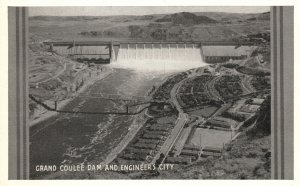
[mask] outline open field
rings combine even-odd
[[[231,138],[234,134],[231,134],[231,131],[225,131],[208,129],[200,128],[196,128],[193,134],[193,137],[186,143],[193,145],[200,146],[198,147],[203,146],[216,147],[223,148],[223,144],[230,142]]]
[[[208,107],[197,109],[198,108],[194,109],[189,109],[187,112],[188,114],[198,116],[204,117],[208,117],[212,115],[218,108],[213,106],[210,106]]]

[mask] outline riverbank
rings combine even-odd
[[[125,149],[130,142],[135,137],[138,132],[143,126],[145,124],[146,120],[144,117],[145,112],[147,109],[146,110],[136,116],[132,116],[134,117],[132,125],[127,129],[129,130],[127,134],[119,144],[108,154],[106,159],[102,162],[100,163],[102,166],[110,164],[117,156],[119,154]]]
[[[113,73],[114,73],[114,69],[110,68],[106,68],[106,71],[101,73],[99,76],[96,76],[91,78],[76,92],[72,95],[72,97],[61,101],[57,103],[57,109],[61,109],[63,108],[74,99],[81,93],[85,91],[88,87],[92,85],[97,81],[103,80],[104,79]],[[45,110],[47,111],[43,112],[37,116],[32,120],[29,122],[31,127],[45,120],[58,114],[59,113],[55,111]]]

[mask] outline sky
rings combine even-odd
[[[82,6],[80,7],[29,7],[29,16],[37,16],[41,15],[52,16],[100,16],[123,15],[139,15],[160,14],[181,12],[185,11],[186,12],[218,12],[241,13],[260,13],[270,11],[270,7],[262,6],[258,6],[254,7],[246,6],[241,7],[235,6],[230,6],[232,7],[226,6],[222,7],[210,6],[212,7],[206,6],[147,6],[141,6],[137,7],[131,6],[122,6],[124,7],[116,6],[109,6],[87,7]]]

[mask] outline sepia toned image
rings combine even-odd
[[[270,179],[270,24],[270,7],[248,7],[258,13],[234,13],[239,7],[233,7],[231,12],[203,12],[201,6],[199,12],[176,12],[172,13],[135,15],[135,7],[101,7],[98,14],[97,7],[92,7],[89,16],[58,15],[62,11],[70,12],[72,8],[34,8],[29,8],[29,33],[29,66],[30,152],[30,175],[32,179],[55,178],[75,179],[80,178],[167,178],[208,179],[217,178],[246,179]],[[57,12],[58,16],[34,15],[49,10]],[[109,167],[109,171],[98,170],[99,165],[118,165]],[[133,15],[117,15],[119,9],[124,9]],[[116,15],[101,15],[102,9],[107,9]],[[80,171],[77,166],[82,164],[91,171]],[[159,11],[162,7],[153,7]],[[82,10],[77,8],[78,14]]]
[[[185,6],[152,6],[144,7],[122,6],[83,7],[28,7],[19,14],[25,16],[24,34],[27,43],[24,53],[27,60],[22,81],[26,84],[23,89],[25,100],[23,107],[27,112],[23,115],[26,125],[23,136],[26,140],[23,157],[23,175],[29,179],[224,179],[282,179],[286,177],[283,172],[285,165],[283,159],[285,151],[276,147],[285,135],[277,135],[280,123],[271,118],[279,117],[283,102],[274,101],[282,92],[276,93],[278,86],[274,86],[283,76],[274,74],[276,66],[273,55],[275,38],[271,36],[275,23],[271,18],[277,12],[266,6],[223,7]]]

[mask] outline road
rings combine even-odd
[[[162,163],[164,162],[165,158],[172,148],[175,143],[177,139],[180,135],[185,125],[189,120],[189,118],[188,114],[184,113],[183,109],[182,108],[177,99],[177,97],[178,91],[182,84],[189,79],[194,76],[200,74],[194,74],[193,72],[193,74],[174,85],[170,93],[171,98],[170,98],[179,113],[178,116],[177,120],[175,122],[175,126],[172,130],[171,133],[166,140],[159,151],[156,155],[152,161],[152,163],[155,163],[158,158],[159,160],[160,154],[164,154],[165,156],[161,162]]]
[[[184,83],[182,82],[184,82],[189,78],[187,78],[183,80],[176,84],[175,84],[170,93],[171,97],[171,101],[172,101],[176,108],[179,113],[183,113],[183,110],[177,99],[177,95],[179,87]]]
[[[246,77],[242,78],[241,84],[243,88],[244,89],[246,94],[251,93],[256,91],[252,85],[251,86],[251,82],[252,76],[244,76]]]
[[[221,97],[218,92],[215,88],[215,84],[221,77],[222,76],[218,76],[216,77],[212,80],[207,83],[205,87],[206,91],[210,96],[212,98],[215,100],[221,100]]]
[[[188,121],[188,114],[183,113],[179,113],[179,115],[176,121],[175,122],[175,126],[171,132],[171,133],[166,140],[162,146],[160,150],[154,158],[151,163],[155,163],[158,158],[159,160],[160,154],[164,154],[165,156],[166,157],[169,152],[172,148],[176,141],[176,140],[179,136],[181,132],[184,127],[184,126]],[[164,158],[161,163],[163,163],[165,158]]]

